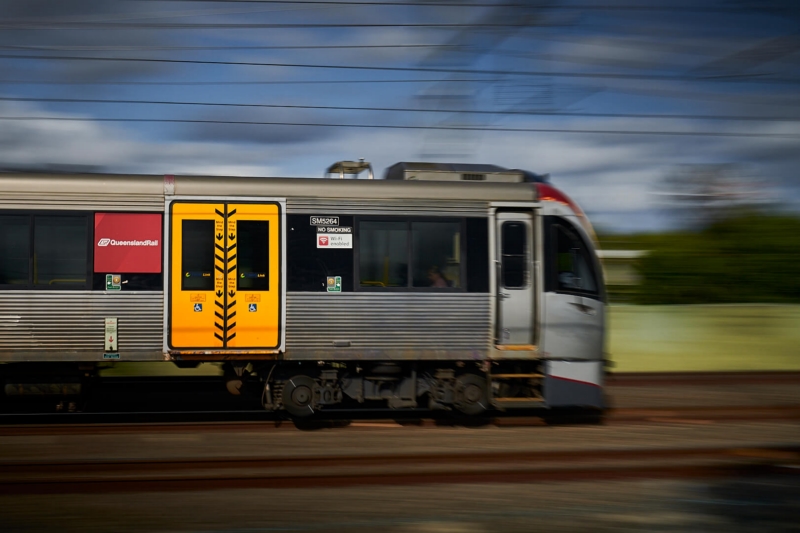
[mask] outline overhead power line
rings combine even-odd
[[[522,20],[517,23],[405,23],[398,22],[388,23],[233,23],[172,23],[126,22],[56,21],[49,22],[25,21],[0,21],[0,30],[99,30],[140,29],[167,30],[244,29],[320,29],[343,28],[359,29],[368,28],[398,28],[451,29],[491,28],[500,29],[542,26],[551,24],[537,24]]]
[[[387,107],[295,105],[182,101],[145,100],[64,98],[30,97],[0,97],[0,101],[55,103],[112,104],[163,105],[277,109],[292,109],[315,110],[420,113],[490,115],[525,116],[579,117],[590,118],[624,118],[690,120],[749,121],[770,121],[787,122],[800,121],[800,117],[782,116],[670,114],[615,113],[568,112],[523,110],[519,111],[509,110],[502,111],[458,109],[430,109]]]
[[[353,70],[395,72],[423,72],[449,74],[475,74],[515,76],[552,77],[593,79],[642,80],[669,81],[719,82],[742,82],[800,84],[800,78],[766,78],[759,74],[725,75],[710,75],[706,76],[696,75],[602,73],[595,73],[560,71],[532,71],[418,67],[403,67],[352,65],[341,65],[263,62],[225,61],[148,58],[88,57],[76,56],[30,55],[0,54],[0,58],[22,60],[56,60],[118,62],[149,62],[153,63],[274,67],[340,70]]]
[[[772,133],[693,131],[621,130],[603,130],[560,128],[532,128],[465,126],[424,126],[381,124],[348,124],[297,122],[252,121],[214,120],[208,119],[154,119],[132,118],[104,118],[25,116],[0,116],[0,121],[48,121],[71,122],[107,122],[130,123],[174,123],[236,125],[259,125],[282,126],[341,128],[416,130],[440,130],[463,131],[542,133],[591,134],[606,135],[625,135],[717,137],[732,137],[790,139],[800,139],[800,134],[784,133]]]
[[[65,45],[43,45],[39,46],[31,45],[0,45],[0,50],[37,51],[85,51],[89,52],[106,51],[122,52],[127,51],[213,51],[236,50],[280,50],[313,49],[375,49],[416,48],[447,48],[454,49],[466,47],[462,45],[434,44],[388,44],[384,45],[286,45],[264,46],[157,46],[87,46]]]
[[[0,80],[0,84],[35,85],[61,85],[124,86],[215,86],[238,85],[274,85],[315,84],[325,85],[334,84],[355,84],[408,83],[434,83],[443,81],[454,82],[500,82],[503,78],[481,78],[461,79],[441,78],[425,79],[363,80],[352,79],[336,80],[290,80],[224,81],[167,81],[163,82],[153,81],[78,81],[56,80]]]
[[[487,78],[424,78],[402,79],[372,79],[362,80],[356,79],[298,80],[212,81],[82,81],[56,80],[28,80],[22,79],[0,80],[0,85],[84,86],[121,86],[164,87],[196,87],[286,85],[306,85],[317,84],[322,85],[345,84],[427,84],[445,81],[455,83],[485,83],[489,84],[507,81],[503,78]],[[729,94],[691,92],[687,90],[668,90],[639,87],[614,87],[614,91],[623,93],[642,94],[659,98],[679,98],[704,101],[709,100],[717,102],[723,99],[734,103],[753,102],[755,98],[757,103],[765,105],[794,105],[794,102],[782,101],[777,103],[764,100],[768,95],[760,94],[756,97],[736,97]]]
[[[407,2],[399,1],[367,0],[363,1],[353,0],[205,0],[169,0],[173,2],[209,3],[245,3],[268,4],[307,5],[360,6],[394,6],[470,8],[504,8],[539,9],[575,11],[614,11],[675,12],[720,13],[736,13],[744,11],[747,7],[727,6],[705,7],[694,5],[673,5],[669,4],[657,5],[623,4],[577,4],[541,3],[542,4],[503,2],[494,3],[488,2],[463,2],[419,1],[411,0]],[[138,2],[160,2],[164,0],[134,0]]]

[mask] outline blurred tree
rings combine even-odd
[[[753,213],[740,215],[715,222],[698,233],[685,232],[663,235],[652,241],[650,252],[640,260],[637,266],[642,281],[637,290],[634,299],[636,303],[647,304],[752,303],[800,303],[800,277],[797,273],[800,262],[800,219],[784,216],[776,216]]]
[[[770,188],[763,180],[747,177],[739,165],[731,164],[684,165],[666,176],[658,185],[655,192],[660,198],[660,205],[676,218],[678,225],[686,227],[703,227],[709,224],[732,216],[743,209],[759,207],[772,203]]]

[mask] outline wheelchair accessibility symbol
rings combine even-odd
[[[255,303],[250,303],[249,306],[249,312],[257,312],[257,304]]]
[[[202,312],[202,303],[195,303],[194,306],[194,312]]]

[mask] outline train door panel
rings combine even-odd
[[[282,236],[280,203],[204,203],[175,201],[170,204],[170,241],[171,245],[169,327],[169,347],[176,349],[211,349],[215,350],[276,349],[282,344]]]
[[[543,338],[544,348],[550,358],[563,359],[602,359],[605,313],[602,282],[596,262],[586,239],[581,234],[575,225],[566,217],[546,216],[545,221],[545,317],[543,321]]]
[[[497,278],[498,312],[497,345],[531,345],[533,341],[534,313],[534,278],[532,258],[533,242],[533,226],[532,217],[530,213],[502,212],[496,215],[498,273]]]

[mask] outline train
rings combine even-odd
[[[232,393],[255,392],[263,408],[301,419],[343,408],[433,409],[476,418],[492,411],[577,409],[603,413],[604,401],[606,297],[596,238],[586,214],[545,175],[493,165],[403,162],[390,166],[382,179],[374,178],[371,163],[361,160],[332,164],[323,177],[296,178],[0,172],[0,368],[6,397],[50,390],[57,394],[80,394],[82,382],[110,363],[153,362],[189,367],[212,362],[222,367]]]

